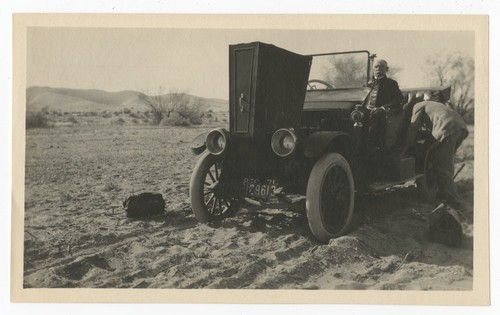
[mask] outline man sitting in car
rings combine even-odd
[[[366,107],[370,112],[370,120],[368,134],[368,143],[373,151],[378,152],[382,150],[385,146],[385,136],[386,112],[392,109],[400,109],[402,106],[403,95],[399,88],[397,81],[389,78],[386,75],[389,69],[387,61],[379,58],[373,65],[373,77],[369,84],[372,89],[369,95]]]

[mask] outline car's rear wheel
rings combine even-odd
[[[319,159],[315,164],[312,170],[308,181],[306,206],[309,225],[314,236],[319,240],[323,242],[328,242],[328,240],[347,234],[351,227],[353,221],[354,207],[354,182],[352,173],[349,165],[343,156],[337,153],[328,153]]]
[[[196,165],[193,171],[190,183],[190,194],[192,209],[197,220],[201,222],[208,222],[224,218],[233,214],[236,207],[236,203],[234,199],[229,197],[220,182],[222,167],[222,157],[213,155],[208,152],[204,152],[201,156]]]
[[[427,200],[432,201],[436,199],[439,192],[439,188],[437,176],[433,170],[432,163],[433,163],[432,158],[432,152],[428,152],[425,159],[424,171],[424,175],[416,179],[417,188],[422,196]]]

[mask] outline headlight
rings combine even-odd
[[[227,146],[228,142],[228,132],[224,129],[220,128],[222,129],[215,129],[209,132],[206,138],[206,145],[207,149],[211,154],[218,155],[222,154],[225,150]]]
[[[354,110],[351,113],[351,119],[355,122],[354,126],[359,127],[357,126],[361,127],[363,126],[362,122],[364,115],[364,114],[361,110],[363,106],[361,105],[356,105]]]
[[[276,131],[273,135],[271,141],[271,146],[274,152],[278,155],[284,157],[289,155],[293,153],[296,148],[297,138],[292,129],[287,129],[283,128]]]

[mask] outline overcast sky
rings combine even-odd
[[[159,86],[184,91],[198,96],[228,99],[228,45],[254,41],[270,43],[301,54],[354,50],[368,50],[387,60],[391,65],[403,68],[397,77],[401,87],[425,86],[430,84],[422,67],[427,56],[439,51],[448,52],[458,51],[473,57],[474,32],[456,31],[388,31],[298,30],[160,29],[86,28],[55,28],[37,27],[28,29],[27,86],[41,86],[100,89],[110,91],[130,90],[145,91],[156,91]]]

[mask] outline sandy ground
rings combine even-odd
[[[60,126],[55,128],[27,130],[26,143],[26,181],[24,255],[24,287],[157,288],[259,288],[429,290],[472,290],[473,270],[472,225],[467,226],[465,242],[460,249],[428,242],[427,216],[437,204],[421,201],[414,186],[399,187],[382,195],[358,198],[356,208],[362,215],[358,228],[348,235],[323,244],[318,243],[311,234],[304,209],[284,210],[243,206],[236,216],[215,224],[198,224],[191,212],[188,191],[190,175],[197,159],[189,150],[189,141],[207,128],[184,128],[123,125],[124,126]],[[121,203],[128,195],[147,191],[161,193],[166,201],[166,214],[148,219],[127,219]],[[467,164],[457,178],[459,190],[472,205],[473,194],[473,150],[472,133],[458,152],[457,163]]]

